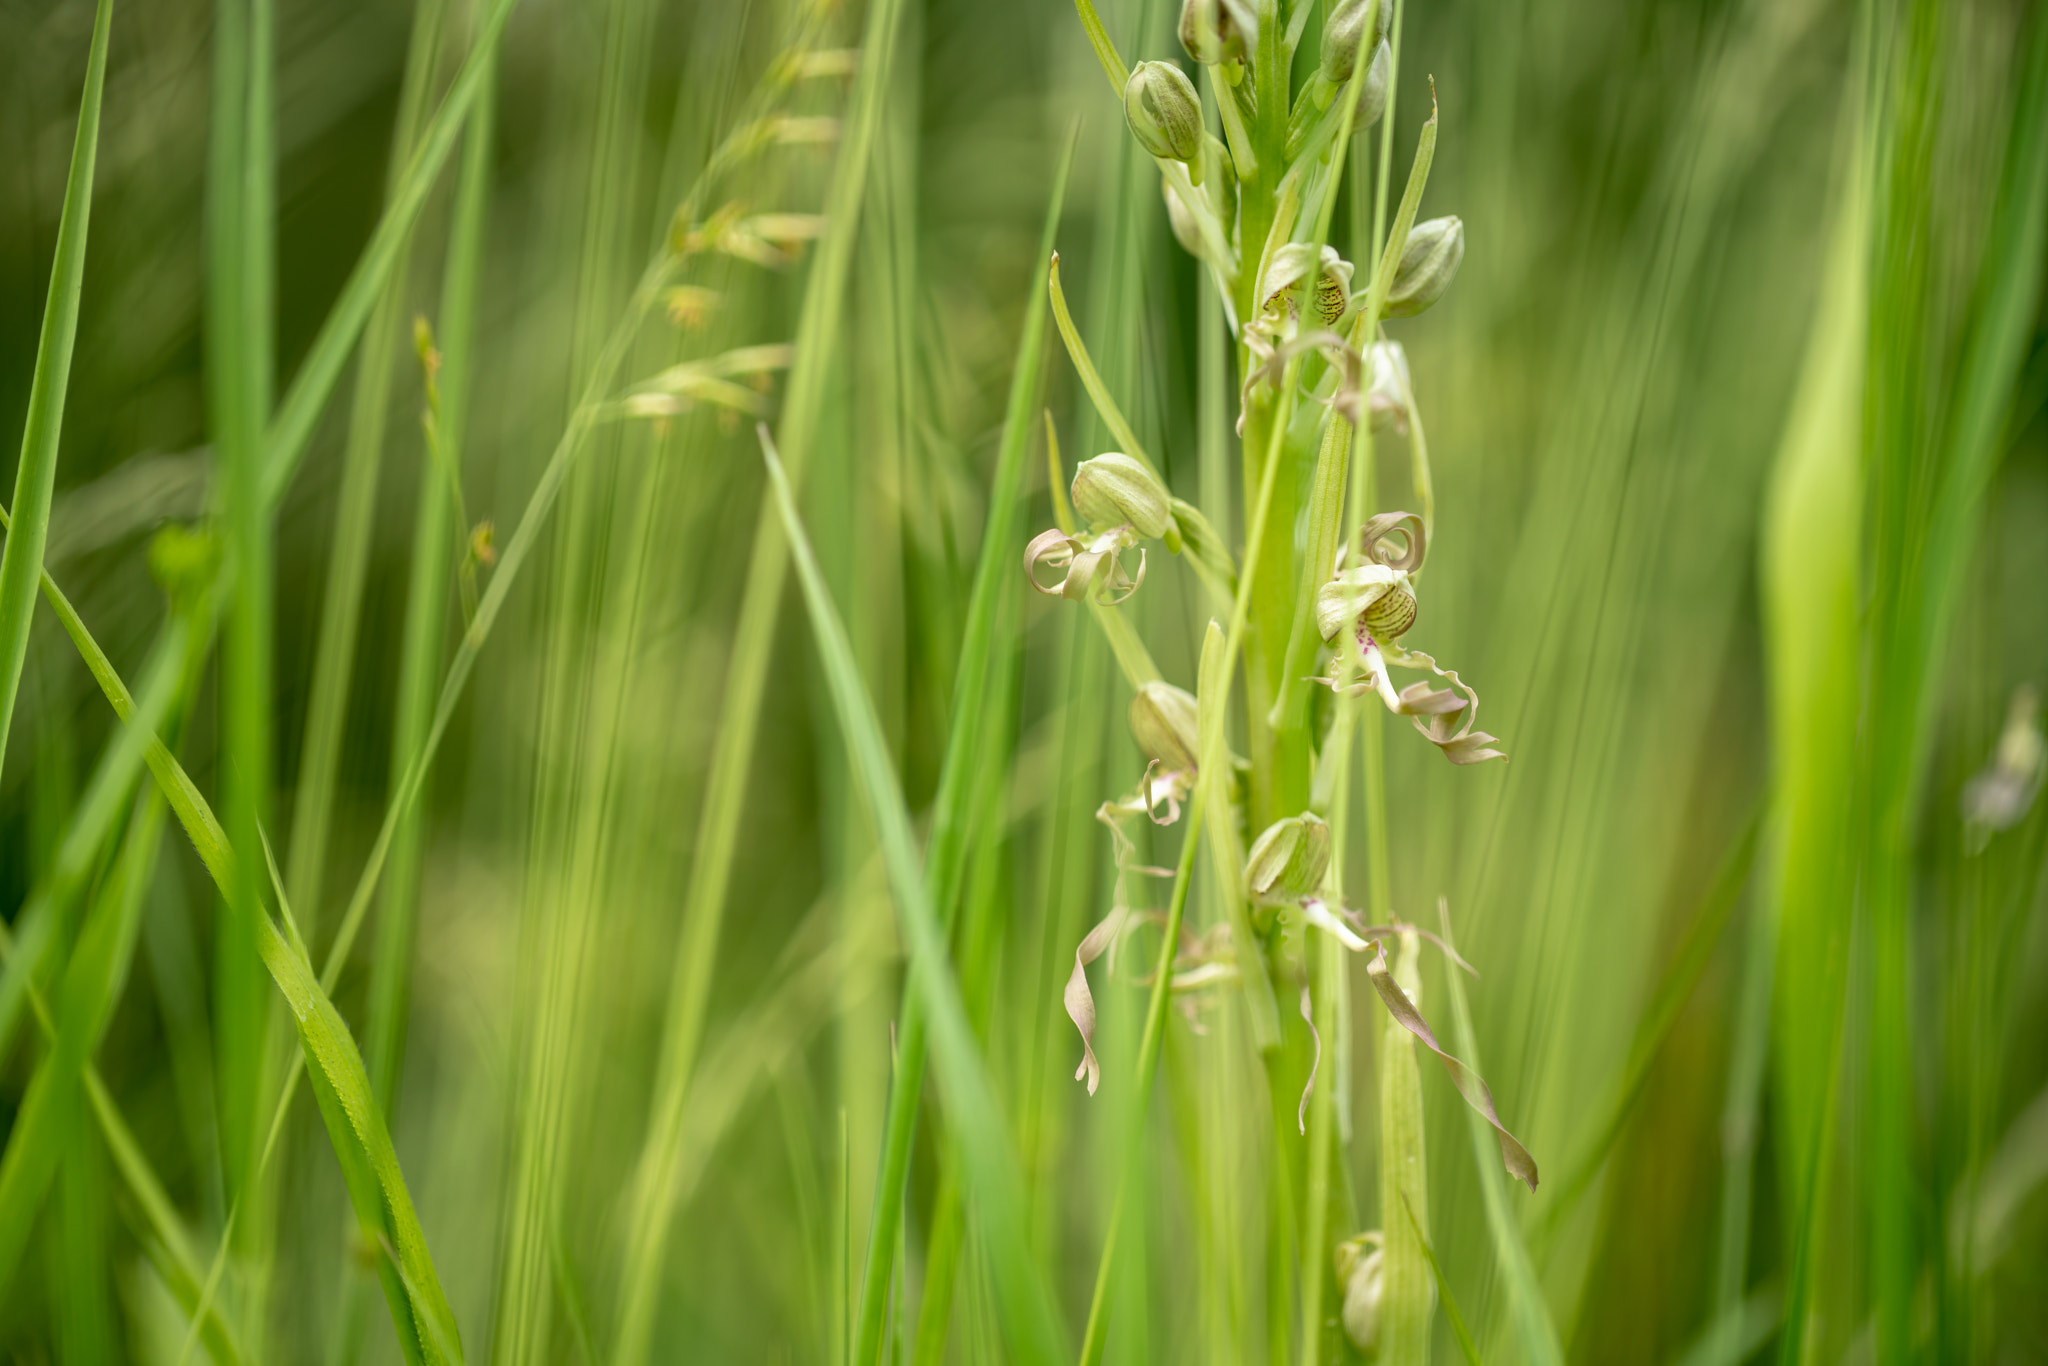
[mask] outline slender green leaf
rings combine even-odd
[[[941,922],[951,928],[969,828],[969,802],[978,767],[974,760],[984,739],[983,711],[1003,585],[1010,582],[1011,552],[1018,536],[1031,417],[1041,382],[1045,311],[1043,295],[1030,293],[1012,373],[997,467],[973,587],[938,794],[934,803],[933,832],[926,854],[926,871]],[[853,1343],[854,1361],[868,1363],[879,1360],[890,1275],[890,1253],[898,1234],[925,1061],[926,1021],[913,998],[904,1003],[900,1054],[884,1130],[882,1168],[878,1178]],[[1041,233],[1041,253],[1049,253],[1062,211],[1078,130],[1071,128],[1054,180]]]
[[[911,946],[911,985],[924,1008],[956,1150],[971,1180],[1011,1361],[1050,1365],[1065,1358],[1051,1290],[1033,1252],[1026,1227],[1023,1184],[1004,1119],[947,961],[946,941],[927,892],[900,786],[831,596],[805,538],[791,489],[765,425],[759,429],[774,499],[782,519],[853,768],[867,798],[906,940]]]
[[[1473,1151],[1475,1179],[1479,1182],[1497,1265],[1505,1281],[1524,1359],[1532,1366],[1561,1366],[1565,1359],[1561,1339],[1523,1237],[1519,1220],[1509,1207],[1498,1169],[1499,1148],[1490,1126],[1476,1110],[1468,1110],[1468,1127]],[[1462,976],[1453,968],[1444,971],[1452,1006],[1459,1052],[1478,1066],[1477,1040]],[[1439,900],[1439,914],[1445,943],[1453,944],[1446,901]],[[1432,1268],[1441,1276],[1433,1251],[1429,1251]],[[1747,848],[1754,837],[1754,828],[1743,847]]]
[[[0,549],[0,764],[4,757],[28,642],[36,586],[42,569],[82,287],[113,0],[99,0],[38,346],[5,546]]]
[[[1419,1244],[1434,1279],[1437,1290],[1461,1352],[1469,1366],[1481,1366],[1481,1358],[1474,1340],[1455,1298],[1436,1252],[1429,1239],[1422,1232],[1411,1205],[1404,1198],[1404,1215],[1416,1232]]]

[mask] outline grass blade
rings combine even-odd
[[[0,558],[0,764],[4,756],[24,662],[46,541],[82,286],[112,10],[111,0],[99,0],[45,309],[43,315],[11,508],[13,517]]]
[[[1435,1250],[1430,1241],[1423,1233],[1413,1211],[1404,1198],[1404,1214],[1416,1233],[1420,1248],[1434,1279],[1438,1294],[1462,1354],[1469,1366],[1481,1366],[1481,1358],[1475,1342],[1454,1296]]]
[[[776,617],[787,571],[787,548],[773,507],[764,500],[756,526],[698,830],[648,1123],[633,1181],[617,1310],[614,1361],[621,1366],[643,1366],[650,1348],[658,1285],[673,1211],[677,1146],[707,1009]],[[900,0],[879,0],[869,11],[847,134],[835,169],[826,214],[828,230],[806,284],[781,427],[798,479],[812,451],[844,303],[872,149],[889,86],[888,76],[902,7]]]
[[[408,1278],[429,1293],[427,1303],[406,1303],[402,1284],[392,1277],[400,1296],[392,1305],[401,1340],[417,1331],[415,1320],[435,1319],[435,1332],[424,1336],[459,1341],[382,1114],[350,1032],[308,964],[285,939],[258,902],[252,938],[258,955],[290,1007],[306,1058],[331,1104],[322,1108],[330,1139],[343,1164],[360,1219],[376,1219],[399,1252]],[[214,883],[225,895],[235,884],[236,855],[218,818],[179,762],[154,734],[143,739],[145,762]],[[45,575],[45,592],[118,716],[125,721],[136,714],[135,700],[70,604]]]
[[[405,310],[408,235],[401,241],[362,339],[344,449],[308,706],[303,729],[289,843],[286,883],[307,935],[317,933],[336,779],[344,735],[387,425],[394,363]],[[391,143],[385,196],[387,204],[402,188],[438,50],[446,0],[417,0]]]
[[[64,968],[56,1018],[41,1020],[53,1039],[53,1051],[35,1071],[0,1158],[0,1289],[12,1279],[78,1108],[78,1080],[104,1027],[111,1000],[124,980],[143,889],[154,859],[161,814],[147,806],[132,822],[112,876],[99,889],[77,946]],[[34,991],[33,978],[53,939],[71,937],[52,927],[68,917],[70,904],[82,895],[102,850],[116,837],[118,817],[131,806],[147,741],[171,712],[189,676],[181,666],[187,628],[176,619],[156,652],[156,671],[146,692],[145,710],[117,730],[65,835],[51,879],[32,896],[20,917],[19,937],[0,935],[6,966],[0,993],[8,1023]]]
[[[1064,1359],[1051,1291],[1032,1253],[1026,1230],[1023,1185],[1011,1141],[955,981],[948,969],[945,940],[927,893],[900,787],[845,633],[803,533],[790,486],[765,426],[759,429],[771,483],[809,611],[820,655],[855,773],[868,800],[904,934],[912,952],[911,988],[922,1002],[958,1153],[973,1187],[986,1255],[990,1258],[1009,1359],[1048,1366]]]
[[[1561,1366],[1565,1359],[1559,1334],[1514,1213],[1509,1209],[1499,1170],[1499,1149],[1491,1128],[1477,1111],[1467,1111],[1476,1180],[1480,1185],[1497,1265],[1506,1282],[1524,1359],[1532,1366]],[[1445,970],[1460,1054],[1479,1067],[1477,1042],[1462,976],[1452,967]],[[1468,1340],[1461,1327],[1433,1251],[1425,1238],[1422,1243],[1463,1343]],[[1444,942],[1453,944],[1446,901],[1438,901]]]
[[[266,436],[263,493],[266,507],[275,508],[294,477],[322,413],[387,280],[396,269],[411,230],[495,64],[497,44],[516,0],[494,0],[458,74],[422,133],[404,175],[279,404]]]
[[[1012,376],[999,455],[965,628],[946,752],[933,811],[932,837],[926,852],[926,871],[942,923],[950,928],[961,880],[977,748],[984,740],[983,721],[1001,594],[1006,583],[1021,515],[1027,450],[1042,372],[1045,296],[1033,289],[1029,295]],[[925,1061],[926,1026],[919,1006],[906,1000],[895,1079],[892,1085],[852,1349],[854,1362],[874,1362],[880,1353],[893,1250],[898,1232]],[[1041,257],[1047,255],[1061,215],[1078,129],[1070,129],[1041,231]]]

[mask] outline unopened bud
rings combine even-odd
[[[1384,1283],[1382,1250],[1378,1233],[1369,1233],[1339,1246],[1337,1255],[1339,1278],[1344,1287],[1342,1318],[1346,1334],[1357,1349],[1368,1357],[1376,1355]]]
[[[1311,811],[1273,823],[1258,838],[1247,857],[1244,888],[1248,897],[1259,903],[1293,904],[1318,892],[1330,859],[1330,836],[1327,824]]]
[[[1129,524],[1142,539],[1162,538],[1172,525],[1171,495],[1149,469],[1133,457],[1113,451],[1080,463],[1072,482],[1071,496],[1074,509],[1093,529]]]
[[[1343,0],[1330,13],[1323,31],[1320,65],[1321,75],[1333,85],[1340,85],[1352,78],[1359,52],[1375,49],[1385,35],[1392,0]],[[1369,17],[1373,19],[1373,29],[1368,41],[1367,22]]]
[[[1318,590],[1315,605],[1317,626],[1324,641],[1332,641],[1350,625],[1362,625],[1378,640],[1391,641],[1406,633],[1416,617],[1416,604],[1407,573],[1383,564],[1365,564],[1343,571]]]
[[[1427,309],[1444,293],[1457,271],[1465,248],[1462,221],[1453,215],[1417,223],[1408,236],[1384,310],[1385,317],[1411,317]]]
[[[1140,145],[1152,156],[1187,163],[1194,183],[1200,182],[1203,123],[1199,98],[1191,81],[1176,65],[1160,61],[1142,61],[1133,69],[1123,92],[1127,123]]]
[[[1179,25],[1179,37],[1189,56],[1198,63],[1209,65],[1232,61],[1243,61],[1257,48],[1258,22],[1255,11],[1243,0],[1184,0]]]
[[[1129,721],[1134,737],[1145,756],[1170,771],[1191,772],[1197,767],[1199,748],[1198,711],[1195,697],[1184,690],[1159,680],[1152,680],[1141,685],[1129,706]]]

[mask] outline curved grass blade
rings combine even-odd
[[[356,1163],[356,1178],[349,1182],[351,1198],[381,1221],[405,1261],[406,1275],[433,1295],[425,1304],[393,1303],[394,1320],[402,1339],[415,1331],[414,1319],[434,1318],[440,1336],[459,1342],[380,1108],[375,1103],[364,1066],[346,1025],[304,958],[295,952],[260,906],[253,925],[258,955],[291,1008],[307,1060],[334,1098],[333,1110],[323,1109],[330,1137],[347,1175]],[[225,894],[234,884],[234,854],[219,820],[179,762],[154,734],[144,737],[144,759],[216,886]],[[125,721],[136,713],[135,700],[62,592],[44,575],[45,592],[116,713]],[[494,577],[493,591],[505,581]]]
[[[4,758],[33,616],[35,589],[42,568],[82,286],[111,19],[112,0],[99,0],[45,309],[43,315],[11,508],[15,519],[0,550],[0,764]]]
[[[1481,1366],[1481,1357],[1432,1244],[1422,1229],[1411,1204],[1403,1194],[1403,1207],[1405,1215],[1414,1229],[1419,1247],[1432,1273],[1440,1298],[1462,1354],[1469,1366]]]
[[[866,795],[912,961],[911,988],[923,1006],[956,1146],[973,1191],[1010,1360],[1049,1366],[1065,1359],[1049,1285],[1030,1248],[1021,1175],[999,1105],[947,960],[945,941],[919,866],[909,814],[879,725],[827,587],[806,540],[790,486],[765,425],[758,429],[773,491],[807,604],[825,675],[848,748],[850,764]]]
[[[1031,413],[1040,390],[1046,298],[1033,289],[1029,294],[1006,407],[1006,414],[953,695],[956,700],[933,813],[932,835],[926,854],[926,870],[941,923],[950,926],[963,868],[973,764],[981,734],[998,607],[1019,531]],[[915,1000],[905,1000],[900,1035],[901,1046],[884,1129],[883,1149],[854,1334],[852,1361],[866,1363],[879,1360],[894,1246],[899,1229],[925,1061],[925,1022]],[[1062,211],[1079,127],[1070,128],[1042,225],[1040,251],[1048,254]],[[1057,442],[1049,435],[1049,457]]]
[[[757,518],[741,607],[729,658],[719,724],[697,832],[647,1128],[636,1165],[616,1312],[613,1360],[623,1366],[640,1366],[647,1358],[674,1203],[678,1148],[691,1076],[701,1043],[769,659],[788,561],[783,531],[766,499]],[[835,168],[825,217],[830,225],[805,287],[782,426],[798,477],[814,443],[852,263],[870,159],[886,97],[902,5],[899,0],[879,0],[868,12],[845,142]]]
[[[1157,478],[1158,471],[1144,451],[1135,433],[1103,381],[1073,321],[1060,284],[1058,252],[1050,252],[1047,272],[1047,287],[1055,320],[1071,361],[1105,426],[1120,444],[1122,451],[1138,461]]]
[[[161,841],[163,808],[153,791],[131,821],[114,868],[99,889],[62,977],[50,1051],[36,1068],[7,1137],[4,1156],[0,1156],[0,1291],[10,1282],[24,1252],[40,1206],[81,1112],[80,1083],[128,972],[145,891]],[[116,793],[112,804],[128,807],[141,766],[140,725],[123,727],[81,812],[86,824],[105,793]],[[8,953],[7,978],[27,982],[30,953]],[[29,929],[43,929],[61,914],[61,902],[47,896],[40,903],[42,915]],[[36,942],[48,944],[46,932]]]
[[[0,1055],[4,1055],[55,932],[84,892],[129,805],[150,745],[174,704],[186,671],[192,635],[184,620],[175,618],[152,653],[137,724],[122,725],[116,732],[98,764],[60,842],[54,866],[17,914],[6,948],[4,969],[0,969]]]

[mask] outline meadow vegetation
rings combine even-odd
[[[0,1349],[19,1362],[980,1363],[2020,1363],[2048,1358],[2048,821],[2040,691],[2048,682],[2048,16],[2018,0],[746,0],[49,0],[0,9],[0,443],[11,452],[0,586]]]

